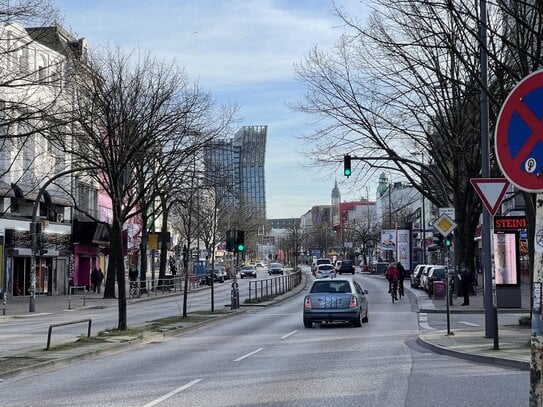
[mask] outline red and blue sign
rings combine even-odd
[[[511,92],[505,101],[499,114],[495,134],[495,149],[498,163],[504,175],[512,183],[522,190],[530,192],[543,192],[543,71],[537,71],[525,77]]]

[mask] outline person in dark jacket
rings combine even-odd
[[[406,271],[401,262],[397,262],[396,267],[398,271],[399,278],[398,279],[398,289],[401,296],[404,296],[404,280],[406,272]]]
[[[101,286],[104,276],[101,270],[101,269],[95,267],[92,271],[91,274],[91,282],[93,290],[94,293],[98,292],[99,295],[101,291]]]
[[[460,276],[460,280],[464,301],[464,302],[460,305],[465,306],[469,305],[469,295],[474,279],[473,273],[468,268],[464,266],[462,270],[462,274]]]

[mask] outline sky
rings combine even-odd
[[[74,0],[52,0],[63,17],[62,26],[80,38],[86,38],[91,49],[117,45],[126,51],[143,51],[176,63],[185,70],[191,80],[196,81],[205,89],[211,92],[218,104],[235,104],[239,107],[240,127],[246,125],[268,125],[265,171],[267,218],[298,218],[316,205],[328,205],[331,201],[331,192],[337,177],[343,201],[359,199],[364,193],[356,194],[340,187],[344,177],[340,168],[336,172],[309,170],[302,165],[309,159],[301,153],[307,146],[302,145],[301,135],[311,133],[311,118],[290,108],[289,104],[303,101],[305,90],[295,78],[294,64],[301,62],[314,47],[325,50],[333,46],[343,31],[340,20],[333,14],[334,3],[330,0]],[[335,0],[341,7],[362,18],[367,11],[360,0]]]

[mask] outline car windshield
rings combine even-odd
[[[252,266],[245,266],[241,269],[244,270],[249,270],[249,271],[254,269],[254,267]]]
[[[319,266],[319,271],[330,271],[334,269],[332,265],[326,264]]]
[[[273,263],[268,267],[273,268],[279,268],[282,266],[278,263]]]

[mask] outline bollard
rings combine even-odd
[[[235,280],[232,284],[231,295],[231,309],[235,309],[239,308],[239,286],[238,284]]]

